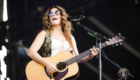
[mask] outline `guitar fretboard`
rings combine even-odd
[[[82,53],[66,61],[65,61],[67,65],[67,66],[82,59],[83,58],[91,54],[91,50],[89,50],[82,52]],[[107,43],[105,42],[101,44],[101,48],[105,48],[103,47],[107,46]],[[98,47],[97,45],[96,48]]]
[[[67,65],[69,65],[80,60],[81,59],[91,54],[91,50],[86,50],[88,51],[85,51],[79,55],[76,56],[66,61]]]

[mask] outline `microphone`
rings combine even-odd
[[[83,15],[79,15],[77,16],[70,16],[66,19],[69,21],[80,21],[80,20],[85,18],[85,16]]]

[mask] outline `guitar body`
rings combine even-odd
[[[45,67],[42,65],[33,60],[29,62],[27,66],[26,67],[26,75],[28,80],[71,80],[77,78],[79,75],[79,70],[77,62],[75,62],[72,64],[68,66],[65,66],[65,61],[73,57],[73,55],[68,51],[62,51],[56,55],[52,57],[45,57],[43,58],[55,65],[58,70],[56,73],[52,74],[51,73],[52,78],[50,77],[49,77],[48,73],[46,73]]]

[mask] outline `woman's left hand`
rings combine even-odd
[[[92,53],[93,54],[89,55],[89,59],[92,59],[96,54],[97,56],[98,51],[99,53],[99,48],[95,48],[95,46],[92,46],[94,47],[90,49]]]

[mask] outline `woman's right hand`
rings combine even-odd
[[[55,66],[50,62],[47,62],[46,66],[47,72],[51,74],[52,73],[56,72],[57,70]]]

